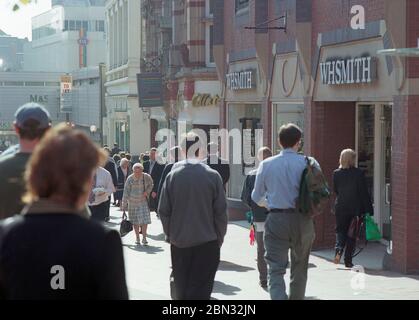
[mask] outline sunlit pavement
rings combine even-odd
[[[314,253],[310,258],[308,282],[306,295],[308,299],[346,300],[387,299],[410,299],[419,300],[419,276],[409,276],[377,270],[366,269],[364,273],[357,273],[346,268],[342,265],[335,265],[329,261],[327,255]],[[131,300],[170,300],[169,279],[171,262],[170,261],[170,245],[165,242],[160,220],[152,212],[152,223],[149,227],[148,246],[136,245],[133,231],[122,238],[124,250],[127,283]],[[269,294],[259,286],[256,258],[256,246],[249,246],[249,232],[246,222],[233,222],[228,225],[227,234],[221,252],[221,262],[216,277],[212,298],[220,300],[260,300],[269,299]],[[122,213],[119,209],[111,206],[111,220],[105,225],[119,230]],[[287,288],[289,283],[289,268],[286,276]]]

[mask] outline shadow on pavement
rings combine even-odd
[[[218,270],[222,271],[226,271],[245,272],[255,270],[254,268],[238,265],[234,263],[226,261],[221,260],[219,264]]]
[[[123,246],[135,251],[142,252],[149,254],[156,254],[156,253],[164,251],[161,247],[157,247],[148,245],[147,246],[139,245],[133,245],[123,244]]]
[[[156,241],[165,241],[165,235],[166,234],[162,233],[158,235],[155,235],[147,234],[147,238],[149,238]]]
[[[419,275],[411,274],[403,274],[395,272],[383,270],[373,270],[366,268],[364,270],[366,275],[375,276],[380,276],[390,278],[408,278],[410,279],[419,281]]]
[[[112,227],[119,226],[120,224],[120,222],[116,223],[117,222],[104,222],[104,225],[107,227]]]
[[[218,281],[214,281],[213,293],[220,293],[226,295],[236,295],[241,289],[237,287],[225,284],[225,283]]]

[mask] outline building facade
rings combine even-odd
[[[102,120],[104,116],[104,98],[103,81],[106,68],[104,64],[97,67],[92,67],[80,69],[71,73],[72,77],[73,85],[71,93],[71,100],[73,107],[73,109],[68,119],[78,128],[86,132],[93,140],[99,144],[105,144],[107,141],[103,141],[102,130]]]
[[[140,62],[142,46],[141,1],[109,0],[106,3],[106,23],[108,35],[107,42],[107,67],[105,89],[106,116],[103,122],[105,138],[108,145],[118,144],[121,149],[128,151],[137,156],[150,148],[150,127],[149,114],[141,109],[138,102],[137,76],[140,72]]]
[[[0,72],[4,71],[15,72],[23,70],[24,60],[24,45],[29,41],[26,39],[20,39],[16,37],[9,36],[0,29]]]
[[[68,0],[66,1],[55,1],[51,10],[32,18],[32,41],[25,46],[25,58],[24,71],[58,72],[69,73],[80,68],[95,66],[106,62],[105,10],[103,1],[87,1]]]
[[[337,169],[340,152],[347,147],[357,151],[357,166],[365,171],[369,189],[374,205],[374,218],[383,233],[383,241],[388,247],[385,266],[404,273],[419,272],[419,227],[417,191],[419,187],[418,158],[414,129],[418,124],[419,62],[417,58],[408,58],[384,56],[377,53],[380,49],[417,47],[419,13],[417,1],[364,0],[356,2],[365,9],[366,29],[353,29],[351,25],[351,4],[347,1],[322,0],[316,1],[275,0],[247,1],[221,1],[215,0],[215,26],[214,53],[219,77],[223,82],[224,91],[221,112],[221,125],[227,129],[242,128],[244,120],[250,126],[263,127],[263,142],[277,151],[277,131],[282,123],[293,122],[304,128],[304,152],[315,157],[320,163],[331,187],[333,170]],[[333,246],[335,239],[334,231],[335,219],[331,211],[333,198],[329,207],[316,221],[316,248]],[[238,185],[228,187],[231,207],[238,209]],[[231,183],[238,184],[243,180],[246,167],[233,169]]]
[[[17,143],[17,137],[13,128],[14,115],[17,109],[22,105],[31,102],[35,102],[44,106],[50,113],[53,123],[55,124],[66,120],[65,115],[60,112],[60,73],[21,72],[0,72],[0,145],[4,143],[9,146]]]
[[[210,139],[210,130],[219,128],[221,86],[216,71],[212,48],[214,35],[213,6],[213,0],[187,1],[143,1],[145,36],[144,51],[142,63],[142,72],[156,72],[161,74],[164,96],[164,101],[161,106],[149,108],[151,123],[151,144],[156,147],[160,143],[155,135],[158,129],[169,128],[179,137],[184,130],[201,129],[201,133],[206,135],[208,143]]]

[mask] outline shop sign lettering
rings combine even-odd
[[[192,105],[196,107],[205,106],[215,106],[219,103],[220,99],[219,95],[212,96],[209,94],[195,94],[192,99]]]
[[[48,96],[46,95],[30,95],[30,102],[41,103],[41,104],[46,103],[48,103]]]
[[[370,83],[377,78],[377,60],[369,56],[354,58],[346,59],[335,59],[320,63],[320,71],[322,84],[331,85],[357,84],[364,83]]]
[[[230,73],[226,75],[227,87],[230,90],[242,90],[255,89],[256,87],[256,80],[255,82],[256,74],[256,70],[254,69],[250,69],[252,70],[247,70],[243,71]]]

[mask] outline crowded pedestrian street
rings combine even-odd
[[[369,245],[373,248],[368,248],[358,259],[359,263],[365,266],[366,270],[362,282],[353,277],[360,274],[353,272],[349,269],[333,264],[333,250],[315,251],[310,255],[309,277],[306,299],[313,300],[419,300],[419,276],[408,276],[393,272],[383,271],[380,263],[383,253],[383,246]],[[170,265],[170,245],[166,243],[162,228],[161,222],[152,212],[152,223],[149,227],[149,246],[136,246],[133,231],[122,239],[123,243],[126,273],[129,296],[130,300],[171,300],[169,278],[171,270]],[[221,252],[221,261],[215,278],[214,287],[211,299],[224,300],[269,300],[269,293],[259,286],[256,258],[256,247],[249,244],[249,224],[245,220],[229,223],[228,230]],[[111,206],[111,219],[105,226],[118,230],[122,213],[117,207]],[[285,279],[289,285],[289,272]]]
[[[161,316],[195,316],[197,301],[207,303],[211,312],[205,315],[262,315],[253,308],[279,301],[419,300],[419,141],[416,129],[419,125],[419,0],[0,0],[0,300],[122,300],[145,301],[146,309],[138,308],[141,317],[152,304]]]

